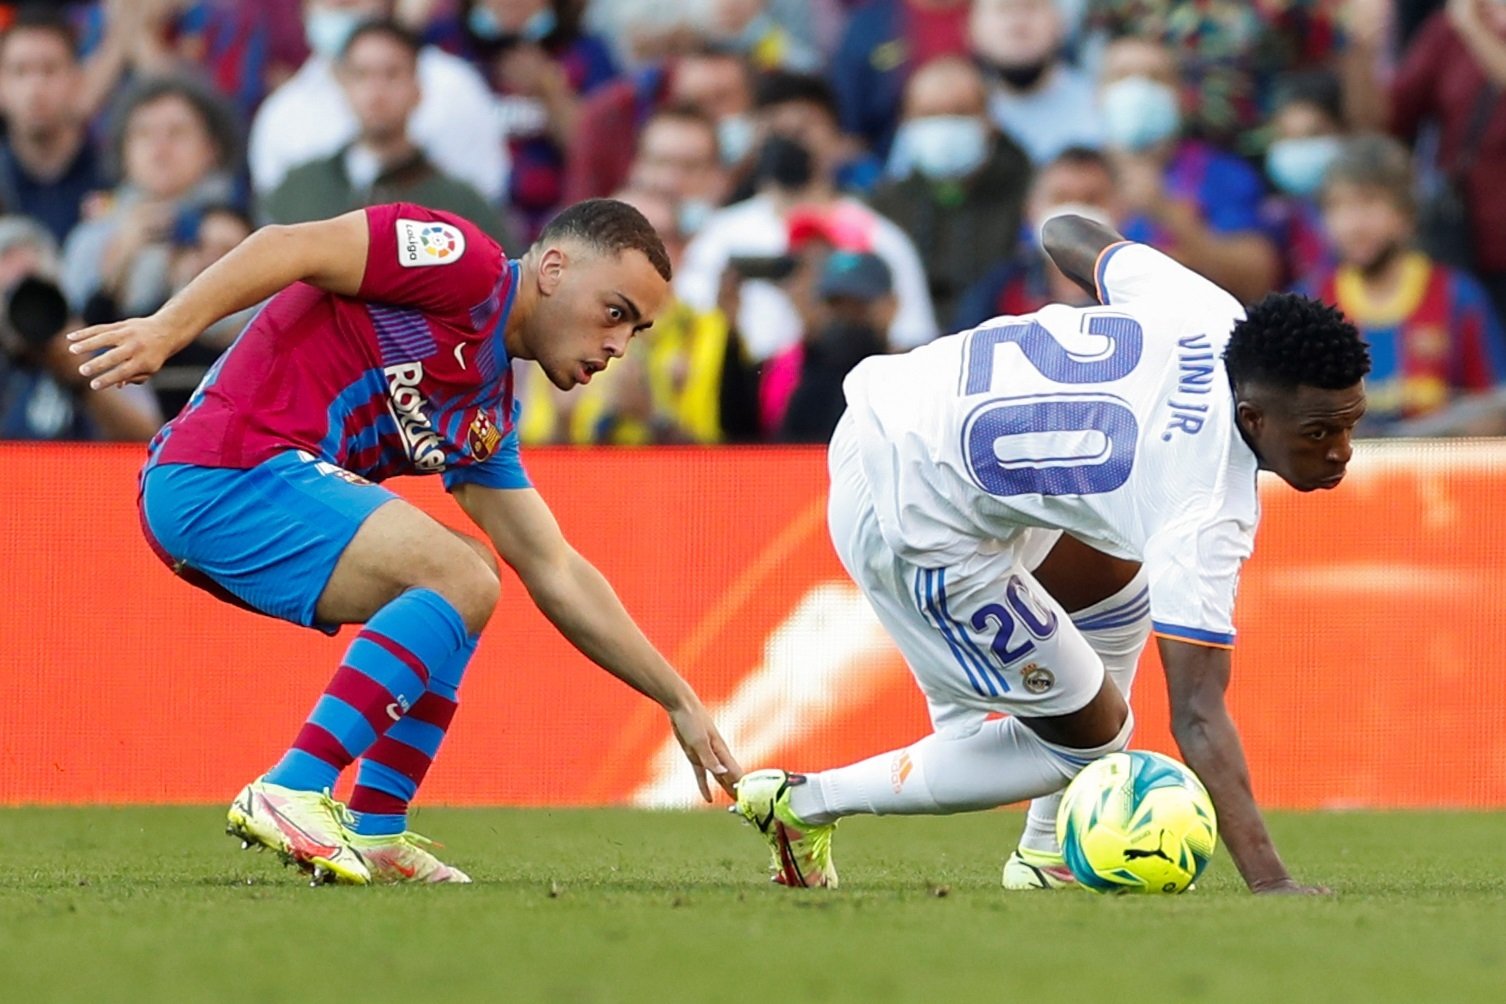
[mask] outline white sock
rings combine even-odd
[[[1125,607],[1146,589],[1147,580],[1143,569],[1129,584],[1109,598],[1070,615],[1094,651],[1103,661],[1106,672],[1128,701],[1140,657],[1150,633],[1150,614],[1145,600],[1125,610],[1122,615],[1102,617],[1103,612]],[[1061,853],[1056,834],[1056,821],[1061,799],[1059,791],[1035,799],[1031,802],[1020,844],[1022,848],[1053,855]],[[1108,623],[1109,627],[1083,628],[1081,624]]]
[[[808,775],[808,782],[791,790],[791,809],[799,819],[816,826],[853,814],[944,814],[993,808],[1059,789],[1081,769],[1081,763],[1125,747],[1133,727],[1132,716],[1117,736],[1104,746],[1088,750],[1073,750],[1045,742],[1015,718],[987,720],[978,731],[959,739],[933,734],[908,747],[871,758],[849,766]]]

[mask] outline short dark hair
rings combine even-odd
[[[1116,174],[1111,159],[1099,149],[1082,145],[1073,145],[1065,148],[1038,169],[1041,174],[1058,166],[1082,168],[1098,168],[1108,173],[1111,177]]]
[[[1271,292],[1247,310],[1247,316],[1235,325],[1223,355],[1231,387],[1236,389],[1253,382],[1291,391],[1302,385],[1329,390],[1347,389],[1360,382],[1370,369],[1369,349],[1356,328],[1337,308],[1303,294]]]
[[[615,255],[625,251],[636,250],[643,253],[661,277],[668,281],[672,278],[672,267],[661,237],[639,210],[620,200],[597,198],[583,201],[560,212],[543,229],[536,244],[545,244],[564,239],[579,241],[604,253]]]
[[[363,21],[351,34],[341,48],[338,59],[342,63],[347,59],[356,43],[366,36],[376,35],[393,41],[408,51],[416,64],[422,51],[423,43],[419,37],[394,19],[386,18]]]
[[[25,31],[39,31],[53,34],[63,42],[73,60],[77,61],[79,57],[79,39],[74,26],[62,12],[54,7],[37,5],[27,5],[19,10],[8,26],[0,34],[0,57],[3,57],[4,49],[15,34]]]
[[[759,109],[766,109],[773,106],[798,102],[811,104],[819,108],[837,125],[840,121],[840,113],[835,94],[830,84],[822,77],[779,70],[772,70],[759,75],[755,85],[755,106]]]
[[[195,112],[218,153],[218,169],[232,169],[239,158],[241,142],[240,128],[234,110],[220,94],[194,77],[183,75],[168,75],[142,79],[128,89],[120,100],[114,113],[110,133],[110,148],[116,172],[124,171],[124,144],[129,120],[139,108],[167,98],[177,98],[187,103]]]
[[[1324,69],[1292,71],[1276,78],[1273,89],[1275,96],[1272,106],[1273,113],[1293,104],[1304,104],[1317,108],[1332,121],[1342,127],[1345,122],[1343,107],[1343,89],[1339,76],[1332,71]]]

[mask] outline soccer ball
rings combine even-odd
[[[1185,891],[1205,869],[1216,847],[1216,818],[1211,800],[1201,781],[1186,766],[1166,756],[1146,751],[1130,751],[1107,755],[1085,767],[1067,787],[1057,818],[1057,834],[1067,865],[1083,887],[1099,892],[1178,893]]]

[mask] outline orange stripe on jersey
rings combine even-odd
[[[1128,240],[1120,240],[1106,246],[1100,251],[1095,261],[1093,276],[1096,296],[1100,304],[1107,304],[1108,300],[1104,292],[1102,281],[1103,271],[1111,254],[1117,249],[1133,243]]]

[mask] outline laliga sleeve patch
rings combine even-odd
[[[422,221],[400,218],[396,221],[397,243],[397,254],[400,266],[409,268],[447,265],[459,260],[465,249],[465,236],[457,227],[438,221]]]

